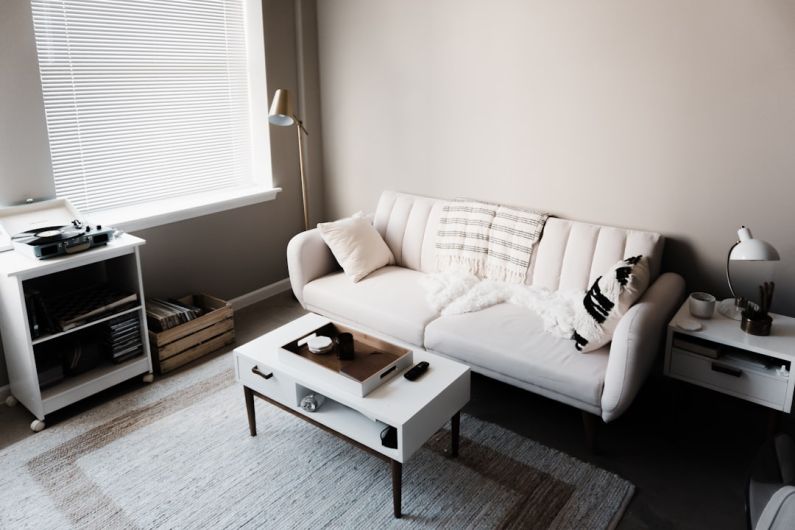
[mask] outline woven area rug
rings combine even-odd
[[[461,422],[461,450],[458,459],[448,457],[449,431],[441,431],[403,467],[403,520],[392,518],[391,476],[386,463],[264,402],[257,399],[258,437],[249,437],[242,389],[233,380],[230,353],[97,407],[18,442],[0,452],[0,528],[322,528],[611,528],[619,521],[635,487],[619,477],[486,422],[464,415]]]

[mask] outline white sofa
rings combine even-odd
[[[611,344],[586,355],[575,350],[574,342],[544,333],[540,317],[525,308],[505,303],[474,313],[442,317],[429,306],[419,280],[434,269],[434,242],[443,201],[388,191],[382,194],[374,214],[374,225],[394,254],[396,264],[377,270],[356,284],[344,275],[316,229],[298,234],[290,241],[287,251],[289,272],[293,293],[306,309],[338,321],[383,334],[467,364],[474,371],[598,415],[606,422],[617,418],[629,407],[653,364],[666,323],[683,298],[685,284],[680,276],[672,273],[659,274],[664,239],[660,234],[591,224],[550,217],[527,274],[527,283],[552,289],[569,288],[588,289],[595,279],[622,258],[641,254],[649,257],[653,282],[640,300],[622,317]]]

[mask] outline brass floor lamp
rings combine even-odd
[[[296,125],[299,155],[299,167],[301,183],[303,207],[305,229],[309,230],[308,200],[306,180],[304,165],[303,135],[309,135],[301,120],[294,114],[290,98],[289,93],[286,89],[276,89],[269,113],[269,123],[273,125],[286,127]]]

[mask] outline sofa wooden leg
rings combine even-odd
[[[601,424],[601,419],[597,416],[588,412],[582,411],[582,416],[585,438],[586,447],[590,453],[595,454],[597,451],[597,433],[600,422]]]

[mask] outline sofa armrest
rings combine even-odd
[[[795,486],[783,486],[773,494],[755,525],[753,530],[780,530],[795,528]]]
[[[304,306],[303,293],[304,286],[314,280],[335,271],[338,267],[336,260],[317,229],[312,229],[295,235],[289,242],[287,248],[287,257],[289,276],[293,292],[300,303]]]
[[[659,349],[660,339],[671,317],[678,308],[684,296],[685,284],[681,276],[674,273],[664,273],[647,290],[641,298],[624,316],[619,323],[612,339],[601,402],[603,420],[607,422],[619,417],[628,407],[635,397],[652,366]]]

